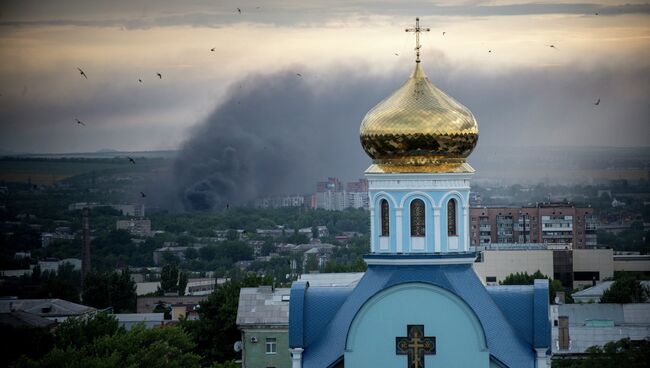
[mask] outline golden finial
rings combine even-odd
[[[415,32],[416,38],[416,45],[415,49],[416,53],[416,63],[420,63],[420,49],[421,47],[419,37],[420,32],[429,32],[431,28],[421,28],[419,22],[419,17],[416,17],[416,22],[415,27],[412,28],[408,28],[404,31],[409,32]]]

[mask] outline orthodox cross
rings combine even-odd
[[[420,17],[416,18],[416,23],[415,27],[411,28],[408,28],[404,31],[409,32],[415,32],[416,38],[416,45],[415,49],[416,53],[416,63],[420,63],[420,49],[421,47],[419,38],[420,32],[429,32],[431,28],[421,28],[419,24],[419,18]]]
[[[424,337],[424,325],[407,325],[407,337],[396,337],[396,355],[408,355],[408,368],[424,368],[425,364],[424,355],[436,355],[436,337]]]

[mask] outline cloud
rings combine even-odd
[[[437,5],[422,1],[406,3],[399,1],[378,2],[352,1],[334,2],[330,1],[302,3],[290,2],[277,2],[259,7],[257,1],[245,1],[234,3],[214,3],[197,0],[185,2],[167,1],[141,1],[137,2],[119,1],[109,7],[81,0],[63,0],[44,3],[37,1],[9,1],[5,6],[5,13],[0,20],[0,27],[67,26],[94,27],[123,27],[129,29],[141,29],[182,26],[215,28],[240,23],[286,26],[324,25],[333,20],[364,18],[370,15],[397,17],[412,17],[415,13],[422,16],[457,17],[511,16],[563,14],[572,15],[593,15],[597,13],[602,16],[630,14],[650,14],[650,4],[555,3],[551,2],[508,4],[484,4],[466,3],[458,5]],[[241,15],[236,12],[237,7],[243,9]]]

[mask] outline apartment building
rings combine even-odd
[[[545,244],[556,245],[560,248],[578,249],[591,248],[597,245],[596,232],[596,219],[593,214],[593,209],[589,207],[577,207],[571,203],[539,203],[534,207],[476,207],[470,208],[470,241],[472,246],[484,246],[491,243],[506,244],[544,243]]]

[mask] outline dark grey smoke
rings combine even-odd
[[[226,101],[195,129],[191,138],[182,147],[175,165],[176,192],[187,210],[204,210],[242,203],[260,196],[277,194],[313,192],[315,182],[329,176],[351,179],[359,178],[371,161],[362,151],[358,137],[359,124],[367,111],[394,90],[408,77],[410,66],[381,78],[352,68],[331,68],[335,73],[316,75],[297,67],[291,70],[271,75],[251,77],[235,85]],[[647,90],[650,72],[646,66],[615,69],[599,66],[569,66],[546,69],[512,69],[494,74],[459,70],[437,54],[435,65],[425,64],[425,68],[434,83],[471,109],[477,118],[481,134],[478,145],[470,161],[483,177],[495,174],[504,167],[512,167],[514,181],[530,175],[528,171],[516,176],[519,169],[533,170],[548,169],[548,162],[540,160],[539,149],[556,146],[647,146],[650,133],[647,117],[650,112],[650,97]],[[497,159],[493,147],[514,148],[517,153]],[[597,98],[603,99],[599,107],[592,104]],[[598,158],[595,152],[594,160],[604,162],[607,157]]]
[[[359,125],[365,113],[386,94],[388,81],[378,81],[365,77],[352,77],[360,73],[349,69],[332,75],[314,75],[300,67],[272,75],[250,77],[234,86],[230,92],[230,97],[196,128],[192,138],[183,144],[174,167],[177,183],[177,191],[186,210],[205,210],[243,203],[257,197],[283,193],[302,193],[312,191],[316,181],[329,175],[350,179],[359,178],[370,161],[361,149],[358,138]],[[298,70],[303,77],[295,75]]]

